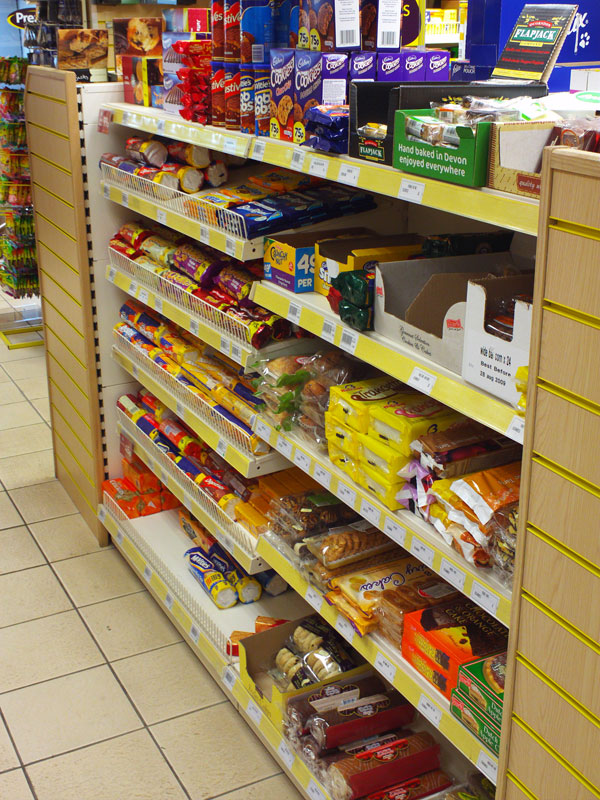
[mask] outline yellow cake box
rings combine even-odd
[[[345,425],[361,433],[367,433],[369,426],[369,414],[373,407],[384,404],[401,393],[405,389],[405,385],[399,381],[388,376],[372,378],[330,387],[330,396],[329,411],[333,418]]]
[[[391,398],[370,408],[370,423],[368,429],[369,435],[395,449],[403,455],[410,456],[411,452],[410,447],[411,442],[423,435],[444,430],[465,418],[460,413],[448,408],[432,398],[419,392],[406,392],[400,397]]]
[[[354,458],[358,458],[358,433],[339,421],[331,412],[327,411],[324,416],[325,418],[325,432],[328,443]]]

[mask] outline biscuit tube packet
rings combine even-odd
[[[236,605],[238,598],[236,591],[220,572],[214,569],[212,562],[203,555],[199,548],[190,548],[184,555],[188,563],[189,570],[193,576],[200,584],[205,592],[219,609],[226,609]]]

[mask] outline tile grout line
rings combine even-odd
[[[25,769],[25,766],[11,731],[5,718],[1,708],[0,709],[0,721],[3,723],[10,741],[12,745],[17,758],[26,781],[28,785],[34,800],[38,800],[38,797],[31,780]]]

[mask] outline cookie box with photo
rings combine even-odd
[[[312,0],[298,0],[298,36],[296,48],[299,49],[310,50],[310,16],[312,8]]]
[[[360,5],[361,50],[376,50],[377,42],[377,28],[378,6],[378,0],[361,0]]]
[[[291,142],[293,141],[293,132],[294,118],[293,111],[295,51],[288,48],[272,49],[270,54],[271,74],[270,129],[271,138],[280,139]]]
[[[162,57],[152,58],[123,55],[122,59],[124,102],[145,106],[151,106],[152,91],[153,87],[163,86]]]
[[[306,140],[305,122],[308,109],[322,103],[322,72],[323,66],[321,53],[298,50],[295,54],[293,109],[293,142],[299,145]]]
[[[240,0],[241,15],[240,20],[240,59],[242,63],[262,63],[268,56],[273,43],[275,22],[271,0]]]
[[[162,17],[149,17],[147,18],[117,18],[113,20],[113,27],[115,62],[116,71],[121,75],[122,69],[122,56],[126,55],[142,57],[146,56],[151,57],[162,56]]]
[[[506,663],[506,653],[499,654],[465,664],[459,668],[458,681],[457,687],[463,695],[469,698],[487,716],[500,727],[502,720]]]
[[[311,6],[309,12],[309,49],[315,51],[334,51],[336,48],[335,31],[334,0],[311,0]]]
[[[491,751],[497,755],[499,754],[500,737],[501,734],[500,727],[493,724],[481,711],[477,706],[460,692],[455,689],[451,693],[450,708],[451,713],[458,719],[480,739]]]
[[[349,81],[375,81],[377,74],[377,53],[373,51],[360,51],[351,53],[349,65]]]

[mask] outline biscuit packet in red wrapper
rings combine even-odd
[[[112,238],[109,243],[110,248],[124,255],[129,258],[134,260],[141,255],[141,251],[132,246],[119,237]]]
[[[138,221],[131,221],[122,225],[117,234],[117,237],[126,242],[131,246],[138,249],[143,241],[154,233],[150,228]]]

